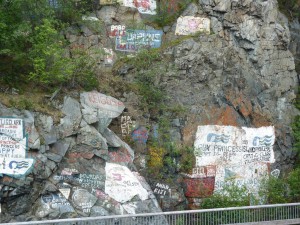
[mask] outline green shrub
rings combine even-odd
[[[32,47],[29,53],[33,66],[33,71],[29,73],[29,80],[44,85],[57,87],[56,86],[64,85],[67,87],[73,87],[77,86],[85,87],[90,89],[96,87],[97,83],[97,80],[95,76],[94,69],[95,61],[83,50],[76,50],[76,56],[72,58],[65,56],[64,41],[63,37],[60,36],[58,32],[54,27],[55,21],[44,19],[42,25],[36,27],[33,38],[31,39]]]
[[[23,110],[33,110],[34,108],[34,103],[31,99],[23,98],[25,97],[21,97],[16,100],[12,99],[9,99],[9,105],[12,107]]]
[[[226,182],[221,191],[215,191],[215,193],[211,196],[207,198],[205,198],[201,204],[201,208],[207,209],[212,208],[221,208],[232,207],[245,206],[250,205],[250,198],[247,193],[248,193],[247,188],[244,186],[240,187],[234,184],[234,182]]]
[[[148,156],[147,165],[149,174],[150,174],[154,177],[160,177],[162,176],[162,172],[161,174],[164,165],[164,161],[165,149],[156,145],[153,145],[148,147]]]
[[[0,72],[1,76],[0,81],[15,87],[20,83],[22,84],[27,82],[41,84],[48,87],[61,85],[72,84],[68,86],[80,85],[82,87],[95,87],[97,80],[94,73],[92,64],[93,60],[86,55],[81,54],[80,61],[65,56],[64,49],[67,45],[64,38],[59,32],[68,25],[80,21],[82,14],[91,9],[92,0],[85,0],[78,2],[77,0],[63,1],[58,0],[58,6],[50,5],[48,0],[15,0],[13,1],[0,1]]]
[[[266,199],[266,203],[271,204],[276,204],[294,202],[299,202],[300,198],[300,168],[296,168],[282,177],[276,178],[271,176],[263,181],[260,190],[260,196],[262,196]]]
[[[296,17],[300,17],[300,1],[298,0],[278,0],[278,3],[280,11],[282,11],[288,18],[293,19]]]
[[[191,173],[193,168],[196,163],[196,159],[194,153],[194,149],[193,147],[185,146],[183,148],[182,146],[180,153],[181,153],[180,164],[180,171],[183,172],[187,173]]]
[[[162,60],[162,57],[160,53],[159,49],[141,49],[136,55],[136,56],[130,59],[130,63],[132,63],[138,71],[142,70],[146,70],[150,68],[152,68],[153,64]]]
[[[277,178],[270,176],[270,177],[262,181],[262,183],[260,189],[260,196],[263,196],[265,199],[266,203],[272,204],[287,203],[290,201],[288,194],[288,188],[287,184],[285,180],[281,178]]]
[[[38,82],[44,84],[60,83],[65,82],[72,73],[72,69],[69,62],[69,58],[63,56],[64,51],[63,48],[63,39],[59,35],[54,26],[55,21],[51,21],[47,19],[44,19],[42,24],[36,27],[34,33],[35,33],[31,40],[32,47],[30,51],[30,58],[33,63],[33,71],[29,73],[29,80]]]
[[[300,200],[300,168],[297,168],[291,172],[290,173],[287,179],[287,183],[289,188],[289,192],[288,192],[290,200],[290,202],[299,202]]]
[[[293,136],[295,140],[294,143],[294,150],[298,152],[299,155],[300,151],[300,116],[296,116],[294,121],[292,125],[293,132]]]

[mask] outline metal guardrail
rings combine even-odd
[[[275,224],[300,224],[300,203],[293,203],[289,204],[265,205],[227,208],[222,208],[199,210],[177,211],[172,212],[150,213],[144,214],[124,215],[108,216],[96,217],[78,218],[44,221],[36,221],[13,223],[6,223],[0,225],[33,225],[37,224],[42,225],[208,225],[231,224]]]

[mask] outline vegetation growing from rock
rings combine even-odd
[[[177,19],[190,3],[194,2],[198,2],[194,0],[159,0],[157,6],[157,14],[150,19],[149,19],[148,23],[157,27],[162,28],[165,26],[170,26]]]
[[[300,1],[298,0],[278,0],[279,8],[281,11],[291,19],[299,18],[300,16]]]
[[[41,85],[50,89],[62,85],[72,87],[77,86],[89,88],[93,88],[97,86],[97,82],[94,70],[93,60],[86,53],[82,51],[79,58],[70,57],[66,55],[64,49],[68,44],[62,35],[61,30],[67,26],[81,20],[81,16],[85,11],[90,9],[91,1],[80,1],[80,4],[76,0],[55,2],[59,5],[52,5],[46,0],[39,1],[33,0],[18,0],[14,1],[1,1],[0,6],[0,50],[1,63],[0,66],[1,82],[13,86],[20,85],[24,83],[32,83]]]
[[[255,196],[248,192],[245,186],[238,186],[233,182],[229,182],[225,185],[221,191],[217,191],[211,196],[203,200],[200,207],[203,208],[222,208],[240,206],[244,206],[262,204],[279,204],[284,203],[299,202],[300,198],[300,192],[299,188],[300,184],[300,170],[299,166],[292,171],[277,178],[272,176],[265,178],[261,183],[259,193]]]
[[[196,165],[193,144],[196,125],[210,124],[259,127],[271,124],[289,125],[290,102],[293,97],[293,62],[291,54],[286,49],[286,28],[276,23],[267,24],[260,16],[260,6],[249,2],[235,5],[236,9],[231,11],[227,9],[225,4],[214,12],[215,2],[204,10],[199,2],[188,0],[160,1],[157,15],[151,20],[128,25],[129,28],[146,28],[145,24],[168,30],[176,19],[191,2],[197,3],[199,8],[197,13],[211,18],[212,35],[197,34],[178,37],[168,32],[165,40],[160,49],[144,49],[131,55],[119,53],[118,59],[113,68],[107,68],[103,58],[97,61],[89,55],[92,50],[86,48],[85,43],[66,52],[69,43],[66,39],[67,34],[63,32],[69,25],[74,25],[82,34],[73,35],[86,40],[85,34],[80,26],[86,27],[101,40],[94,45],[98,56],[106,54],[102,50],[109,41],[109,37],[104,37],[107,27],[120,21],[104,22],[81,21],[81,16],[93,6],[90,1],[59,1],[62,5],[48,5],[48,1],[18,0],[0,2],[0,28],[4,30],[0,35],[0,83],[16,87],[25,83],[18,95],[13,96],[1,95],[1,102],[17,109],[35,111],[53,116],[55,125],[65,121],[66,129],[74,140],[74,146],[81,131],[76,130],[86,125],[86,120],[91,119],[91,128],[100,127],[107,117],[97,121],[90,117],[89,111],[82,120],[81,114],[75,124],[73,113],[76,100],[71,104],[69,115],[48,108],[48,99],[52,99],[54,95],[39,98],[33,94],[23,95],[26,88],[34,93],[35,89],[25,86],[31,83],[31,87],[45,88],[49,90],[76,89],[76,93],[60,91],[78,99],[78,89],[96,89],[115,96],[126,104],[126,114],[137,118],[138,125],[146,127],[149,132],[149,139],[139,147],[129,135],[123,138],[129,146],[138,146],[136,153],[143,153],[140,162],[141,171],[151,180],[163,181],[179,189],[173,195],[182,194],[176,201],[185,201],[191,196],[184,196],[184,185],[179,184],[182,175],[193,174],[192,168]],[[273,178],[266,180],[261,190],[261,200],[247,193],[244,186],[238,187],[233,183],[224,186],[223,190],[203,200],[201,208],[231,207],[261,203],[262,198],[267,203],[279,203],[300,201],[300,170],[296,169],[288,173],[284,173],[277,179]],[[90,148],[91,152],[75,155],[86,164],[80,166],[80,172],[99,171],[112,155],[117,163],[121,162],[133,167],[131,157],[125,154],[119,155],[119,143],[104,143],[109,146],[106,150]],[[56,143],[51,134],[50,138],[52,142],[48,146],[46,138],[40,137],[44,149],[40,156],[45,160],[36,166],[47,174],[45,181],[59,167],[69,165],[53,162],[66,159],[48,153],[55,150]],[[300,117],[297,117],[294,126],[295,148],[300,149]],[[282,150],[276,147],[278,152],[289,160],[294,156],[285,156],[292,144],[288,143]],[[289,14],[296,15],[297,4],[295,0],[286,4],[290,9]],[[110,129],[114,131],[120,128],[118,119],[113,119]],[[249,31],[261,29],[257,27],[266,27],[264,36]],[[57,101],[50,102],[57,108],[61,108],[62,94]],[[168,4],[174,2],[175,13],[169,13]],[[207,196],[208,190],[201,186],[199,193],[203,196]],[[150,134],[153,128],[153,124],[157,125],[157,135]],[[104,99],[91,97],[94,102],[99,103]],[[102,68],[98,71],[94,70],[96,63]],[[45,168],[44,161],[49,165],[48,171],[40,168]],[[168,201],[175,200],[172,196],[164,198]],[[281,99],[287,107],[279,105]],[[71,150],[84,150],[80,146]],[[65,130],[60,130],[61,135],[65,135]],[[268,39],[275,36],[273,43]],[[79,106],[78,112],[82,110],[83,105]],[[280,6],[284,6],[284,1],[280,1]],[[40,172],[36,168],[34,176]],[[201,1],[209,4],[213,1]],[[46,120],[42,114],[40,120]],[[31,153],[38,153],[35,148]],[[286,130],[288,138],[291,134]],[[79,126],[73,131],[74,125]],[[280,158],[280,163],[286,159]],[[116,174],[116,179],[122,179]],[[77,39],[76,44],[82,42]],[[287,79],[280,80],[281,76]],[[113,6],[104,8],[117,8]],[[174,40],[170,41],[168,35]],[[34,6],[41,3],[40,7]],[[174,129],[177,135],[173,134]]]

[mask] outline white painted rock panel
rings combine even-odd
[[[93,91],[95,92],[87,92],[81,93],[80,97],[82,105],[86,104],[88,106],[92,108],[97,109],[98,113],[97,117],[100,118],[114,118],[119,116],[123,111],[125,107],[123,102],[120,101],[110,96],[105,95],[101,93],[97,92]]]
[[[147,190],[143,187],[139,181],[135,176],[127,167],[116,164],[110,163],[106,163],[106,168],[105,166],[106,174],[105,189],[105,193],[109,195],[112,198],[119,202],[124,203],[131,200],[134,196],[138,195],[141,200],[145,200],[149,198]]]

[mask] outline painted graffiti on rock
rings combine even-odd
[[[126,33],[126,26],[124,25],[111,25],[110,28],[110,30],[108,34],[110,38],[111,37],[124,36]]]
[[[139,181],[134,175],[127,167],[116,164],[110,163],[106,163],[106,168],[105,166],[106,174],[105,189],[105,193],[109,195],[112,198],[119,202],[124,203],[130,200],[135,196],[138,195],[141,200],[145,200],[149,198],[147,190],[143,188]]]
[[[171,190],[169,186],[170,185],[168,185],[161,183],[156,183],[155,188],[153,192],[153,193],[165,196],[168,192],[170,195],[170,190]]]
[[[63,173],[62,171],[61,175],[57,175],[53,176],[53,179],[56,180],[63,182],[77,182],[81,187],[86,188],[103,188],[104,186],[105,177],[102,175],[98,174],[94,174],[76,173]]]
[[[280,174],[280,170],[278,169],[276,169],[271,172],[271,176],[276,177],[274,178],[278,178]]]
[[[133,162],[131,157],[128,152],[125,148],[120,148],[119,150],[115,151],[109,151],[108,153],[110,160],[108,160],[112,163],[131,163]]]
[[[196,135],[196,139],[194,145],[195,149],[194,153],[196,157],[196,166],[193,170],[193,176],[197,177],[208,177],[207,171],[208,173],[207,167],[215,166],[215,169],[211,168],[212,175],[215,174],[215,191],[222,190],[224,186],[231,182],[240,187],[244,186],[247,187],[248,191],[254,194],[256,193],[262,180],[269,174],[269,164],[275,162],[273,148],[275,140],[275,132],[274,127],[246,128],[248,127],[218,126],[209,125],[207,126],[199,126]]]
[[[148,139],[148,131],[145,127],[141,127],[137,129],[132,132],[132,139],[136,142],[140,143],[144,143],[144,145],[147,141]]]
[[[17,140],[23,139],[25,135],[24,132],[24,124],[22,119],[16,118],[8,118],[0,117],[0,133],[1,137],[2,135],[13,138],[14,139],[19,139]]]
[[[216,175],[216,166],[214,165],[208,165],[206,166],[202,166],[193,168],[192,171],[192,175],[186,174],[185,175],[191,178],[198,178],[215,177]]]
[[[87,188],[103,188],[104,186],[104,181],[105,179],[103,175],[97,174],[80,174],[79,178],[79,182],[82,187]]]
[[[99,118],[114,118],[119,116],[125,108],[124,103],[114,98],[95,91],[91,92],[85,92],[80,94],[80,97],[82,105],[92,108],[97,109]]]
[[[0,174],[5,174],[11,176],[17,177],[25,175],[29,173],[32,168],[34,163],[34,159],[24,158],[0,158]]]
[[[186,186],[185,192],[185,196],[187,197],[194,198],[200,198],[207,197],[213,194],[215,187],[215,177],[197,178],[189,178],[187,177],[183,179]]]
[[[91,193],[97,197],[100,201],[97,202],[97,206],[98,205],[105,208],[109,210],[113,210],[112,209],[118,213],[119,214],[124,214],[124,210],[122,205],[117,201],[109,196],[110,195],[105,194],[102,190],[96,189],[92,189],[92,191]]]
[[[134,52],[144,48],[159,48],[161,45],[161,41],[163,33],[163,31],[161,30],[126,30],[126,35],[122,36],[116,37],[116,50],[121,51]]]
[[[177,23],[175,33],[175,35],[189,35],[193,34],[197,32],[204,32],[209,34],[210,32],[210,19],[206,18],[197,17],[189,16],[183,16],[185,17],[180,17],[177,19]]]
[[[90,159],[93,158],[94,154],[95,153],[87,152],[70,152],[72,153],[68,153],[67,156],[67,158],[66,156],[68,162],[71,163],[77,162],[78,159],[82,159],[82,158],[86,159]]]
[[[0,120],[0,175],[5,174],[9,176],[18,177],[23,176],[29,173],[33,168],[35,160],[31,158],[26,158],[27,140],[27,135],[25,135],[25,132],[23,120],[18,118],[5,118],[1,117]]]
[[[104,60],[105,65],[113,65],[115,60],[115,55],[112,49],[103,48],[104,50],[105,55]]]
[[[42,205],[47,206],[47,208],[52,209],[57,209],[55,210],[62,212],[60,213],[70,212],[74,212],[74,210],[70,203],[67,200],[61,193],[49,193],[51,194],[43,195],[41,197],[41,201]]]
[[[74,174],[70,175],[54,175],[53,178],[54,180],[62,182],[78,182],[79,184],[79,174]]]
[[[25,158],[26,156],[26,149],[27,143],[26,145],[27,139],[26,137],[19,141],[11,137],[4,135],[0,135],[0,157],[3,158]]]
[[[78,170],[71,168],[64,168],[61,173],[61,175],[66,175],[79,174]]]
[[[67,200],[69,198],[71,190],[70,188],[62,188],[58,190],[60,191],[60,192]]]
[[[97,201],[97,197],[88,192],[87,190],[83,189],[76,189],[73,194],[72,197],[72,202],[74,203],[75,207],[81,210],[85,213],[90,213],[90,210],[94,205]]]
[[[196,163],[197,166],[214,165],[220,165],[220,161],[224,164],[236,164],[238,163],[242,165],[259,162],[272,163],[276,160],[274,158],[273,145],[275,141],[275,132],[274,127],[267,127],[253,128],[241,127],[241,128],[230,126],[209,126],[199,126],[196,135],[196,139],[194,145],[195,149]],[[259,139],[264,141],[256,141]]]
[[[71,185],[70,185],[67,183],[61,183],[57,184],[57,185],[59,189],[58,189],[63,196],[67,199],[69,198],[71,191]]]
[[[136,8],[138,9],[139,13],[145,14],[149,14],[154,15],[156,14],[156,1],[154,0],[123,0],[123,5],[127,7]]]
[[[98,21],[100,20],[96,17],[90,16],[82,16],[82,20],[89,21],[94,21],[92,22]]]
[[[132,121],[130,116],[121,116],[121,126],[122,136],[126,136],[130,134],[131,133],[133,128],[135,125],[135,121]]]
[[[224,186],[230,184],[234,183],[236,186],[241,187],[247,187],[248,191],[252,193],[256,193],[259,189],[262,178],[263,179],[267,177],[269,173],[269,168],[268,164],[264,163],[254,163],[256,164],[246,165],[230,165],[222,166],[218,167],[217,173],[216,175],[215,190],[222,190]]]

